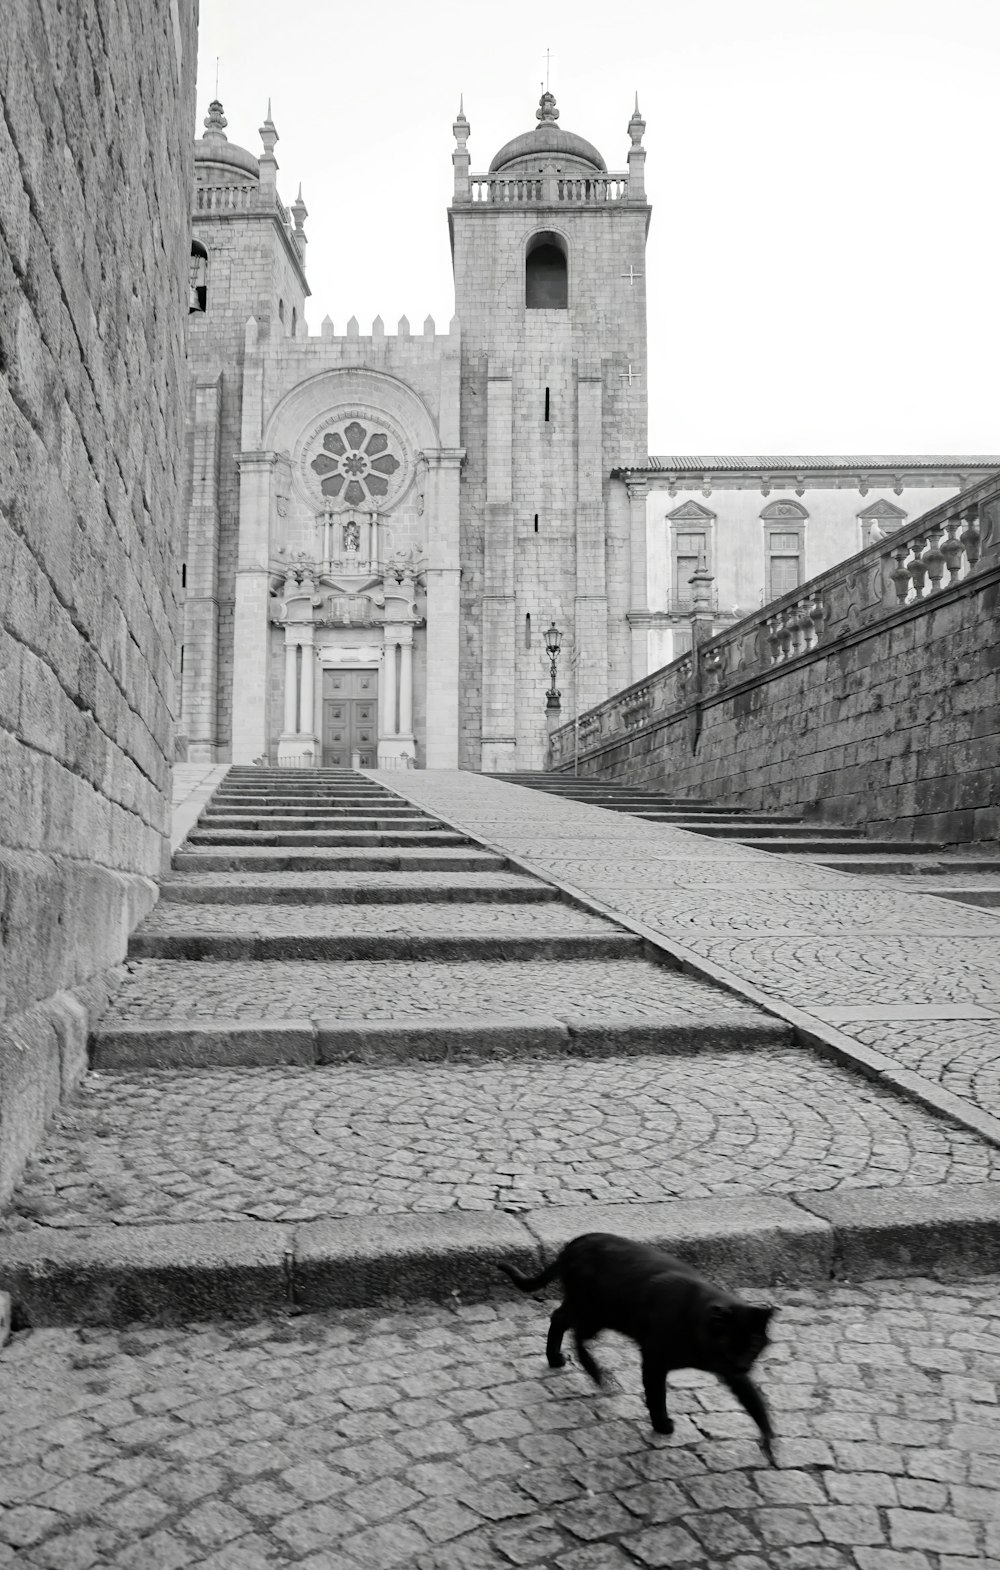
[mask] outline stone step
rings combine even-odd
[[[194,828],[189,835],[185,844],[211,846],[230,845],[236,847],[257,845],[262,847],[283,846],[317,847],[348,846],[360,847],[369,846],[392,847],[462,845],[468,843],[465,836],[443,828],[429,826],[419,831],[393,830],[389,831],[331,830],[297,831],[288,830],[268,832],[230,829],[222,830]]]
[[[854,840],[828,836],[825,830],[821,833],[815,831],[812,838],[766,838],[750,833],[740,837],[740,842],[748,848],[754,848],[778,854],[792,854],[817,860],[834,870],[845,870],[835,866],[831,857],[859,858],[857,867],[847,866],[846,870],[871,870],[866,859],[883,857],[891,853],[898,842],[865,838]],[[907,856],[931,856],[940,853],[941,846],[933,842],[907,841],[906,847]]]
[[[523,906],[498,904],[381,906],[269,905],[264,916],[255,906],[161,902],[131,934],[128,958],[250,962],[276,960],[329,961],[457,961],[478,959],[502,961],[605,960],[641,958],[644,947],[642,939],[604,920],[565,905],[553,904],[536,923],[526,923]]]
[[[452,901],[550,903],[560,898],[556,888],[521,874],[484,871],[477,874],[441,872],[298,872],[292,877],[279,873],[235,872],[194,872],[169,874],[161,883],[161,901],[237,904],[404,904]]]
[[[406,814],[393,812],[387,813],[374,809],[370,812],[355,813],[344,815],[319,811],[302,818],[277,812],[257,815],[240,813],[226,814],[207,811],[198,820],[198,830],[223,830],[256,831],[289,830],[303,834],[315,831],[344,830],[438,830],[439,822],[430,816],[412,812]]]
[[[751,838],[756,841],[768,839],[859,842],[863,847],[873,843],[856,829],[844,826],[824,825],[820,827],[804,824],[798,821],[772,823],[768,820],[750,820],[749,824],[741,821],[707,822],[678,815],[670,820],[672,826],[707,837],[745,841]]]
[[[341,819],[345,817],[377,815],[381,817],[417,816],[426,817],[419,809],[409,804],[389,799],[367,802],[360,801],[345,805],[332,805],[320,801],[310,804],[275,801],[220,802],[214,798],[206,810],[209,816],[229,819],[236,816],[277,815],[291,819]]]
[[[883,842],[878,842],[881,848],[869,857],[854,857],[841,863],[830,857],[820,856],[805,858],[820,861],[831,870],[893,876],[917,876],[928,879],[960,877],[971,867],[978,873],[1000,876],[1000,858],[950,858],[941,855],[942,846],[934,846],[939,855],[933,856],[925,851],[917,856],[911,856],[912,842]],[[895,844],[895,853],[888,848]],[[866,845],[870,846],[873,842],[867,840]]]
[[[109,1073],[197,1070],[216,1068],[317,1067],[345,1062],[379,1066],[420,1063],[506,1063],[557,1057],[600,1059],[646,1056],[689,1056],[791,1045],[788,1026],[765,1017],[730,1026],[717,1021],[664,1020],[642,1025],[628,1019],[563,1021],[550,1015],[497,1017],[378,1020],[339,1018],[276,1020],[153,1021],[99,1027],[90,1042],[94,1069]]]
[[[802,819],[771,814],[736,814],[718,811],[694,814],[684,811],[658,809],[644,810],[629,808],[629,815],[647,822],[662,822],[702,834],[724,837],[735,837],[748,828],[787,834],[817,833],[817,826],[804,823]],[[835,834],[859,832],[832,826],[829,832]],[[824,825],[823,833],[828,832]]]
[[[471,1028],[482,1018],[554,1017],[566,1024],[612,1030],[657,1031],[667,1022],[686,1027],[717,1025],[735,1031],[746,1022],[770,1019],[762,1010],[700,980],[644,959],[506,961],[479,959],[453,962],[427,961],[419,965],[393,960],[346,962],[294,960],[245,961],[222,965],[195,961],[154,959],[129,961],[126,977],[101,1020],[101,1030],[154,1022],[203,1029],[217,1020],[282,1024],[298,1020],[404,1021],[432,1030],[439,1019],[463,1019]]]
[[[507,868],[506,858],[464,843],[454,846],[442,843],[440,835],[434,842],[435,848],[373,846],[367,849],[247,846],[232,849],[182,848],[174,854],[172,865],[178,871],[281,873],[318,872],[404,871],[413,873],[503,871]]]
[[[326,787],[312,791],[289,790],[285,791],[260,789],[256,790],[228,788],[223,784],[212,796],[211,801],[268,803],[274,801],[286,801],[312,805],[321,800],[339,804],[366,803],[374,801],[399,802],[402,798],[377,786],[367,791],[340,789]]]
[[[925,891],[937,897],[972,906],[1000,909],[1000,885],[982,888],[964,887],[939,887],[935,885]]]

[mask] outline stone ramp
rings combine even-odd
[[[94,1072],[60,1117],[1,1226],[0,1277],[33,1320],[212,1311],[229,1301],[361,1302],[430,1291],[452,1270],[468,1292],[493,1292],[497,1256],[533,1260],[572,1233],[602,1226],[693,1249],[703,1261],[729,1249],[764,1278],[814,1279],[851,1257],[862,1270],[988,1257],[1000,1232],[995,1207],[998,1148],[988,1114],[918,1074],[894,1073],[891,1059],[765,991],[774,921],[800,948],[822,919],[859,938],[841,885],[830,873],[734,845],[472,776],[436,775],[325,777],[233,770],[222,783],[230,800],[252,791],[255,822],[281,816],[292,797],[309,796],[307,823],[322,823],[324,792],[351,791],[374,820],[399,802],[446,855],[414,847],[272,847],[273,829],[222,829],[219,848],[187,843],[177,854],[166,897],[136,932],[125,981],[93,1041]],[[885,890],[862,936],[894,929],[911,955],[925,934],[906,903]],[[724,941],[736,939],[762,944],[750,982],[697,949]],[[966,911],[981,946],[995,917]],[[831,954],[814,944],[808,964],[831,973]],[[481,877],[487,898],[465,893]]]

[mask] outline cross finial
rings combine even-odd
[[[545,85],[545,91],[548,92],[550,87],[550,72],[551,50],[547,48],[545,52],[546,70]]]
[[[216,62],[215,91],[215,97],[218,98],[219,67],[219,57],[217,57]]]

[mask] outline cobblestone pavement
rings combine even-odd
[[[520,937],[535,924],[544,936],[613,936],[621,930],[606,920],[565,904],[554,903],[539,915],[526,911],[523,904],[496,902],[409,903],[405,905],[370,905],[359,916],[359,908],[346,904],[271,904],[263,911],[252,906],[160,901],[136,931],[143,933],[181,932],[185,933],[222,932],[234,937],[272,935],[338,935],[362,931],[367,935],[496,937]]]
[[[949,1091],[965,1098],[1000,1119],[1000,1019],[955,1021],[919,1021],[840,1022],[838,1028],[854,1038],[896,1059],[901,1065],[941,1084]]]
[[[510,855],[526,858],[541,875],[550,875],[644,924],[769,996],[825,1019],[845,1007],[869,1007],[883,1017],[888,1006],[898,1006],[902,1019],[855,1020],[848,1033],[972,1102],[982,1111],[996,1113],[996,1080],[990,1069],[1000,1025],[1000,917],[994,912],[932,899],[933,880],[836,873],[812,861],[773,856],[722,841],[712,843],[667,824],[652,824],[500,781],[426,772],[385,783],[420,805],[440,813]],[[914,1003],[954,1007],[958,1040],[964,1031],[959,1017],[973,1004],[996,1018],[967,1036],[968,1046],[960,1068],[940,1049],[941,1029],[904,1017]],[[976,877],[976,856],[969,855],[967,877]],[[613,843],[613,855],[599,852],[606,839]]]
[[[641,960],[405,962],[246,961],[226,963],[144,960],[128,963],[126,980],[102,1021],[104,1026],[155,1019],[372,1019],[546,1015],[566,1022],[619,1020],[639,1022],[686,1019],[739,1023],[764,1017],[756,1007],[696,979]]]
[[[549,1060],[487,1065],[397,1065],[390,1071],[354,1065],[309,1069],[249,1069],[89,1076],[73,1102],[58,1113],[41,1155],[30,1166],[8,1224],[72,1226],[239,1219],[289,1220],[421,1210],[523,1210],[593,1201],[620,1202],[864,1187],[980,1182],[1000,1176],[1000,1150],[804,1051],[760,1047],[753,1054],[713,1052],[709,1072],[703,1058],[640,1057],[607,1061]]]
[[[747,1418],[710,1375],[673,1375],[675,1432],[669,1439],[653,1435],[641,1405],[635,1348],[610,1336],[600,1352],[613,1384],[599,1393],[575,1366],[549,1372],[542,1353],[548,1305],[528,1300],[367,1315],[357,1312],[174,1329],[19,1333],[0,1355],[0,1565],[35,1570],[386,1570],[625,1570],[707,1566],[736,1570],[999,1570],[997,1369],[1000,1365],[1000,1278],[967,1283],[883,1282],[783,1293],[759,1376],[774,1411],[780,1466],[766,1467]]]

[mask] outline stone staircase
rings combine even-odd
[[[268,1290],[307,1301],[312,1290],[288,1262],[308,1256],[325,1301],[368,1302],[399,1277],[399,1257],[435,1260],[471,1249],[481,1283],[485,1250],[533,1261],[522,1222],[550,1203],[651,1197],[661,1192],[657,1134],[641,1132],[636,1107],[649,1101],[650,1059],[679,1064],[703,1053],[706,1075],[733,1074],[750,1049],[781,1052],[792,1047],[792,1029],[754,1005],[663,963],[641,936],[584,908],[361,773],[232,768],[176,855],[158,904],[131,937],[125,980],[91,1040],[92,1073],[57,1121],[2,1225],[31,1265],[14,1281],[35,1321],[191,1311],[186,1275],[212,1257],[210,1311],[233,1301],[259,1301],[246,1262],[268,1258]],[[682,1119],[691,1070],[668,1071],[654,1095]],[[612,1117],[606,1137],[579,1100],[596,1096]],[[447,1243],[426,1241],[432,1220],[451,1227]],[[464,1217],[475,1232],[455,1234]],[[582,1132],[592,1148],[575,1152]]]
[[[866,835],[862,829],[808,821],[791,813],[752,811],[560,774],[526,771],[497,775],[505,781],[653,822],[660,822],[715,839],[731,840],[747,847],[822,865],[832,870],[891,878],[906,877],[910,888],[917,888],[912,879],[920,879],[919,887],[935,896],[982,907],[1000,907],[1000,847],[990,844],[951,849],[932,841],[879,839]]]

